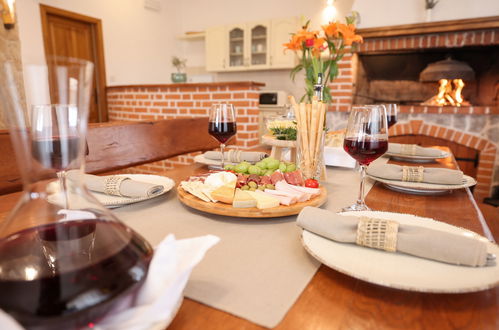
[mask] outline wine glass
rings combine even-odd
[[[369,164],[387,151],[388,147],[387,121],[386,110],[383,105],[363,105],[359,106],[353,106],[348,121],[344,144],[344,148],[347,153],[359,162],[361,169],[361,180],[358,200],[352,205],[343,209],[343,211],[366,211],[370,210],[364,200],[364,185],[366,169]]]
[[[398,109],[399,108],[398,104],[392,104],[394,103],[390,104],[384,104],[384,105],[386,109],[387,120],[388,124],[388,128],[392,127],[397,121]]]
[[[236,134],[237,130],[236,125],[235,111],[232,104],[222,103],[212,105],[210,112],[209,119],[209,126],[208,130],[209,134],[219,141],[221,150],[221,166],[224,170],[225,162],[225,157],[224,152],[225,148],[225,144],[232,136]]]

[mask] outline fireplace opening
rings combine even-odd
[[[498,90],[499,86],[499,45],[489,46],[453,48],[436,48],[407,52],[363,53],[358,55],[358,63],[353,103],[357,104],[380,103],[398,103],[402,105],[419,105],[433,98],[440,90],[444,93],[446,89],[455,96],[457,90],[460,97],[467,101],[464,105],[487,106],[499,106]],[[462,82],[452,80],[445,81],[420,81],[420,74],[430,65],[450,57],[456,61],[462,62],[472,68],[475,74],[474,79],[464,78]],[[451,104],[438,104],[442,105],[453,105]]]

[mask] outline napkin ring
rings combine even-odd
[[[424,178],[424,167],[422,166],[417,167],[413,166],[403,166],[402,169],[402,181],[417,182],[422,182]]]
[[[357,230],[356,244],[359,245],[383,250],[391,252],[396,252],[397,241],[398,223],[394,221],[364,217],[361,217],[358,223]]]
[[[401,153],[404,154],[411,155],[415,155],[416,153],[416,145],[414,144],[402,144],[401,147]]]
[[[104,189],[104,193],[108,195],[121,196],[125,196],[120,193],[120,186],[122,182],[122,181],[130,179],[128,177],[120,176],[110,176],[105,179]]]

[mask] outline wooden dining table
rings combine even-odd
[[[460,294],[442,294],[413,292],[389,288],[369,283],[346,275],[322,265],[276,329],[499,329],[499,287],[477,292]],[[432,218],[473,231],[484,236],[490,235],[486,224],[468,188],[437,196],[426,196],[402,193],[390,190],[380,183],[376,183],[366,196],[366,203],[374,210],[413,214],[418,216]],[[167,329],[261,329],[263,328],[246,320],[187,298],[185,298],[177,314]],[[176,168],[160,173],[179,182],[187,177],[207,170],[204,165],[196,164]],[[0,196],[0,220],[13,207],[21,193]],[[451,156],[423,166],[456,168],[456,160]],[[408,164],[401,162],[390,162],[400,164]]]

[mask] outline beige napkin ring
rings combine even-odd
[[[401,147],[401,153],[404,154],[411,155],[415,155],[416,153],[416,145],[414,144],[402,144]]]
[[[125,196],[120,193],[120,186],[122,182],[122,181],[130,179],[131,178],[120,176],[110,176],[105,179],[104,189],[104,193],[109,195],[120,196]]]
[[[398,223],[394,221],[364,217],[361,217],[358,223],[357,230],[356,244],[359,245],[383,250],[392,252],[396,252],[397,241]]]
[[[415,182],[422,182],[424,178],[424,167],[422,166],[417,167],[413,166],[402,166],[402,181]]]

